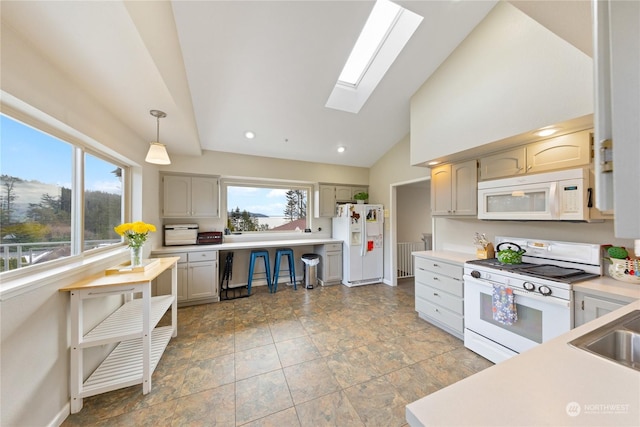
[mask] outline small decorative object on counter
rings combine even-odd
[[[624,247],[618,247],[610,246],[606,248],[610,263],[608,270],[610,276],[617,280],[633,283],[640,284],[640,258],[631,258],[629,253]]]
[[[115,232],[124,238],[131,250],[131,262],[130,266],[132,269],[143,265],[142,255],[143,253],[142,249],[147,239],[149,232],[156,232],[156,227],[152,224],[148,224],[141,221],[130,223],[124,223],[114,227]]]
[[[493,244],[489,242],[484,233],[480,235],[476,231],[474,239],[474,244],[476,247],[476,257],[479,259],[487,259],[494,258],[495,254]]]

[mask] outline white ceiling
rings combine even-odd
[[[79,1],[1,1],[2,23],[19,33],[145,141],[155,140],[155,119],[148,114],[150,109],[161,109],[169,115],[160,122],[160,140],[168,146],[169,155],[199,155],[203,149],[336,164],[369,167],[409,132],[409,98],[493,7],[496,1],[397,1],[425,19],[358,115],[323,107],[374,2],[368,1],[117,1],[101,2]],[[572,44],[591,56],[590,1],[536,1],[510,2]],[[248,129],[258,136],[249,142],[243,135]],[[342,144],[348,150],[340,155],[335,149]]]

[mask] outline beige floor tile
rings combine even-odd
[[[216,388],[207,390],[180,398],[177,402],[171,425],[174,426],[231,426],[235,425],[235,409],[234,384],[229,384]]]
[[[426,360],[392,372],[384,376],[398,391],[406,401],[411,402],[417,400],[442,388],[444,386],[424,367],[433,362]]]
[[[235,359],[234,354],[228,354],[208,359],[201,360],[191,364],[191,366],[186,372],[181,390],[181,396],[184,396],[235,382]]]
[[[291,397],[282,369],[242,380],[236,382],[236,423],[240,425],[271,415],[294,406]]]
[[[346,395],[360,417],[367,426],[401,426],[406,423],[405,416],[405,407],[409,402],[400,395],[400,394],[390,382],[384,378],[378,378],[368,382],[351,387],[345,390]]]
[[[241,427],[299,427],[300,425],[296,409],[292,407],[276,413],[245,424]]]
[[[321,356],[319,352],[313,343],[310,337],[306,336],[301,337],[275,343],[282,367],[285,367],[320,358]]]
[[[252,348],[235,353],[235,370],[236,380],[240,380],[272,371],[277,370],[282,368],[275,345],[270,343],[269,345]]]
[[[306,336],[307,332],[298,319],[275,319],[271,321],[269,325],[272,336],[274,342],[279,342],[289,340],[295,338]]]
[[[235,351],[240,351],[269,344],[273,344],[273,339],[267,322],[266,321],[260,326],[246,326],[238,327],[236,324],[235,341]]]
[[[339,391],[296,405],[301,427],[327,427],[331,426],[350,427],[363,427],[364,425],[356,411],[351,404],[343,391]]]
[[[327,364],[341,387],[345,388],[368,381],[380,375],[375,366],[371,362],[370,354],[366,351],[366,348],[362,347],[361,348],[350,350],[346,352],[333,354],[326,357]]]
[[[325,360],[321,359],[314,360],[291,366],[284,368],[284,372],[294,403],[297,404],[331,393],[340,389],[340,386],[334,377]]]

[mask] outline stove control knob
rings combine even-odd
[[[546,286],[540,286],[538,290],[542,295],[547,296],[551,295],[552,292],[550,288]]]
[[[470,274],[472,277],[477,279],[481,277],[481,273],[479,271],[473,270]]]
[[[528,291],[534,291],[535,289],[535,285],[533,283],[529,282],[524,282],[523,284],[523,288]]]

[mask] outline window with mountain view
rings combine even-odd
[[[307,220],[307,204],[310,188],[291,186],[284,187],[270,186],[262,186],[247,184],[234,184],[226,184],[227,218],[227,227],[231,233],[258,232],[281,232],[303,230],[309,227]]]
[[[12,270],[80,254],[84,251],[121,243],[121,239],[112,229],[123,220],[122,209],[122,167],[85,152],[83,148],[48,134],[4,115],[0,115],[1,156],[0,197],[0,271]],[[83,188],[77,188],[74,184],[74,172],[84,171]],[[80,209],[76,205],[81,199],[85,203]]]

